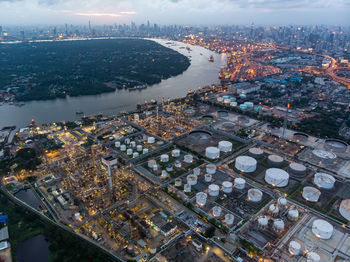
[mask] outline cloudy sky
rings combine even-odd
[[[249,24],[253,22],[257,24],[279,25],[288,24],[317,24],[350,25],[350,0],[0,0],[0,24],[6,25],[15,24],[23,25],[28,24],[60,24],[64,23],[85,24],[90,20],[94,24],[130,23],[132,21],[145,24],[148,19],[151,23],[168,24],[190,24],[194,25],[233,24]]]

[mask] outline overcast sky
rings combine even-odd
[[[162,24],[187,24],[196,25],[231,24],[266,24],[270,25],[299,24],[317,24],[350,25],[350,0],[0,0],[0,24],[6,25],[15,24],[21,25],[28,24],[32,25],[39,24],[85,24],[90,20],[92,24],[100,24],[129,23],[134,20],[138,24],[148,22]]]

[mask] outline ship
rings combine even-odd
[[[208,60],[210,61],[208,62],[214,62],[214,60],[213,56],[210,56]]]
[[[130,91],[139,90],[148,88],[147,87],[147,85],[145,84],[141,85],[140,85],[127,89]]]
[[[81,115],[85,113],[82,111],[76,111],[77,116],[78,115]]]

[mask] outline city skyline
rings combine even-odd
[[[181,0],[161,0],[143,1],[137,0],[129,1],[121,0],[115,1],[89,0],[83,1],[61,0],[0,0],[0,24],[9,25],[31,25],[44,24],[48,25],[65,23],[74,24],[85,24],[89,21],[95,25],[108,24],[120,24],[133,22],[142,23],[148,20],[161,24],[180,24],[203,25],[234,24],[249,24],[253,23],[261,25],[314,24],[350,25],[347,15],[350,10],[350,1],[346,0],[326,1],[322,0],[312,1],[299,0],[295,1],[285,0],[281,1],[271,0],[252,0],[248,1],[236,0],[195,1]]]

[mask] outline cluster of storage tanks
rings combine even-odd
[[[228,106],[235,107],[237,107],[238,105],[236,101],[236,98],[226,95],[225,95],[217,98],[217,102],[222,103]],[[253,108],[254,104],[253,102],[247,101],[239,105],[240,109],[243,110],[245,110]],[[244,94],[240,94],[240,98],[245,99],[246,97],[246,95]],[[260,106],[257,107],[255,107],[254,110],[259,110],[263,108]]]
[[[216,159],[220,157],[220,152],[226,153],[232,151],[232,143],[228,141],[220,141],[217,147],[207,147],[205,151],[205,156],[210,159]]]
[[[126,138],[124,141],[124,143],[121,143],[121,141],[116,141],[115,143],[115,147],[121,151],[126,153],[129,156],[133,156],[131,157],[136,158],[141,154],[146,154],[149,152],[148,148],[143,148],[143,146],[138,144],[137,145],[135,141],[131,141],[130,138]],[[147,139],[147,143],[152,144],[155,142],[155,138],[153,137],[148,137]]]
[[[317,202],[319,199],[321,195],[321,191],[318,189],[325,189],[329,190],[333,189],[335,184],[336,180],[332,175],[326,173],[320,172],[319,172],[314,175],[313,182],[316,187],[310,186],[305,186],[303,189],[302,195],[304,199],[310,202]]]

